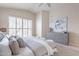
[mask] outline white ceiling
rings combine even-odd
[[[79,7],[79,4],[66,4],[62,3],[64,4],[58,3],[51,3],[51,8],[50,8],[45,4],[43,4],[40,8],[39,4],[41,3],[0,3],[0,7],[12,8],[17,9],[28,10],[33,12],[37,12],[41,10],[49,11],[52,7],[57,6],[66,6],[73,5],[71,6],[76,5],[78,5]]]
[[[0,7],[3,7],[16,9],[28,10],[33,12],[37,12],[41,10],[45,10],[48,11],[49,10],[49,6],[48,8],[45,4],[41,7],[39,7],[39,4],[41,3],[0,3]]]

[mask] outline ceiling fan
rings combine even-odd
[[[40,2],[39,7],[42,7],[44,5],[50,8],[51,7],[51,3],[41,3]]]

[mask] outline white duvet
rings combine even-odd
[[[53,45],[54,42],[52,40],[50,41],[50,40],[45,40],[41,38],[37,38],[37,37],[28,37],[28,38],[23,38],[24,41],[25,41],[26,44],[30,49],[34,55],[36,55],[36,56],[43,56],[43,55],[48,55],[49,57],[50,55],[54,55],[55,52],[57,52],[57,49],[55,47],[57,46]],[[53,45],[53,46],[52,45]]]
[[[30,50],[27,46],[26,48],[20,48],[19,53],[17,56],[34,56],[33,52],[31,50],[31,48]]]

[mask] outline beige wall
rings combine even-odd
[[[49,30],[49,12],[45,11],[39,11],[41,12],[37,13],[36,20],[36,35],[40,37],[45,37],[47,34]]]
[[[14,9],[4,8],[0,8],[0,27],[3,28],[8,28],[8,16],[13,16],[25,18],[32,19],[33,21],[33,25],[32,23],[33,29],[32,31],[34,36],[36,34],[35,31],[35,14],[31,12],[23,10]]]
[[[64,5],[64,4],[61,6],[53,6],[53,7],[50,12],[50,19],[51,21],[53,17],[60,16],[68,16],[68,24],[69,38],[69,44],[74,46],[78,46],[79,48],[79,6],[75,5]]]
[[[46,37],[49,30],[49,12],[45,11],[43,11],[42,14],[43,15],[42,18],[43,19],[42,22],[43,23],[42,26],[42,36],[45,37]]]

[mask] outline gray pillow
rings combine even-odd
[[[5,36],[1,31],[0,33],[0,41],[2,41],[2,40]]]
[[[19,47],[18,43],[15,38],[9,38],[12,40],[9,41],[9,45],[13,55],[18,55],[19,53]]]
[[[26,46],[25,42],[24,41],[21,37],[16,37],[16,39],[18,43],[20,48],[25,48]]]

